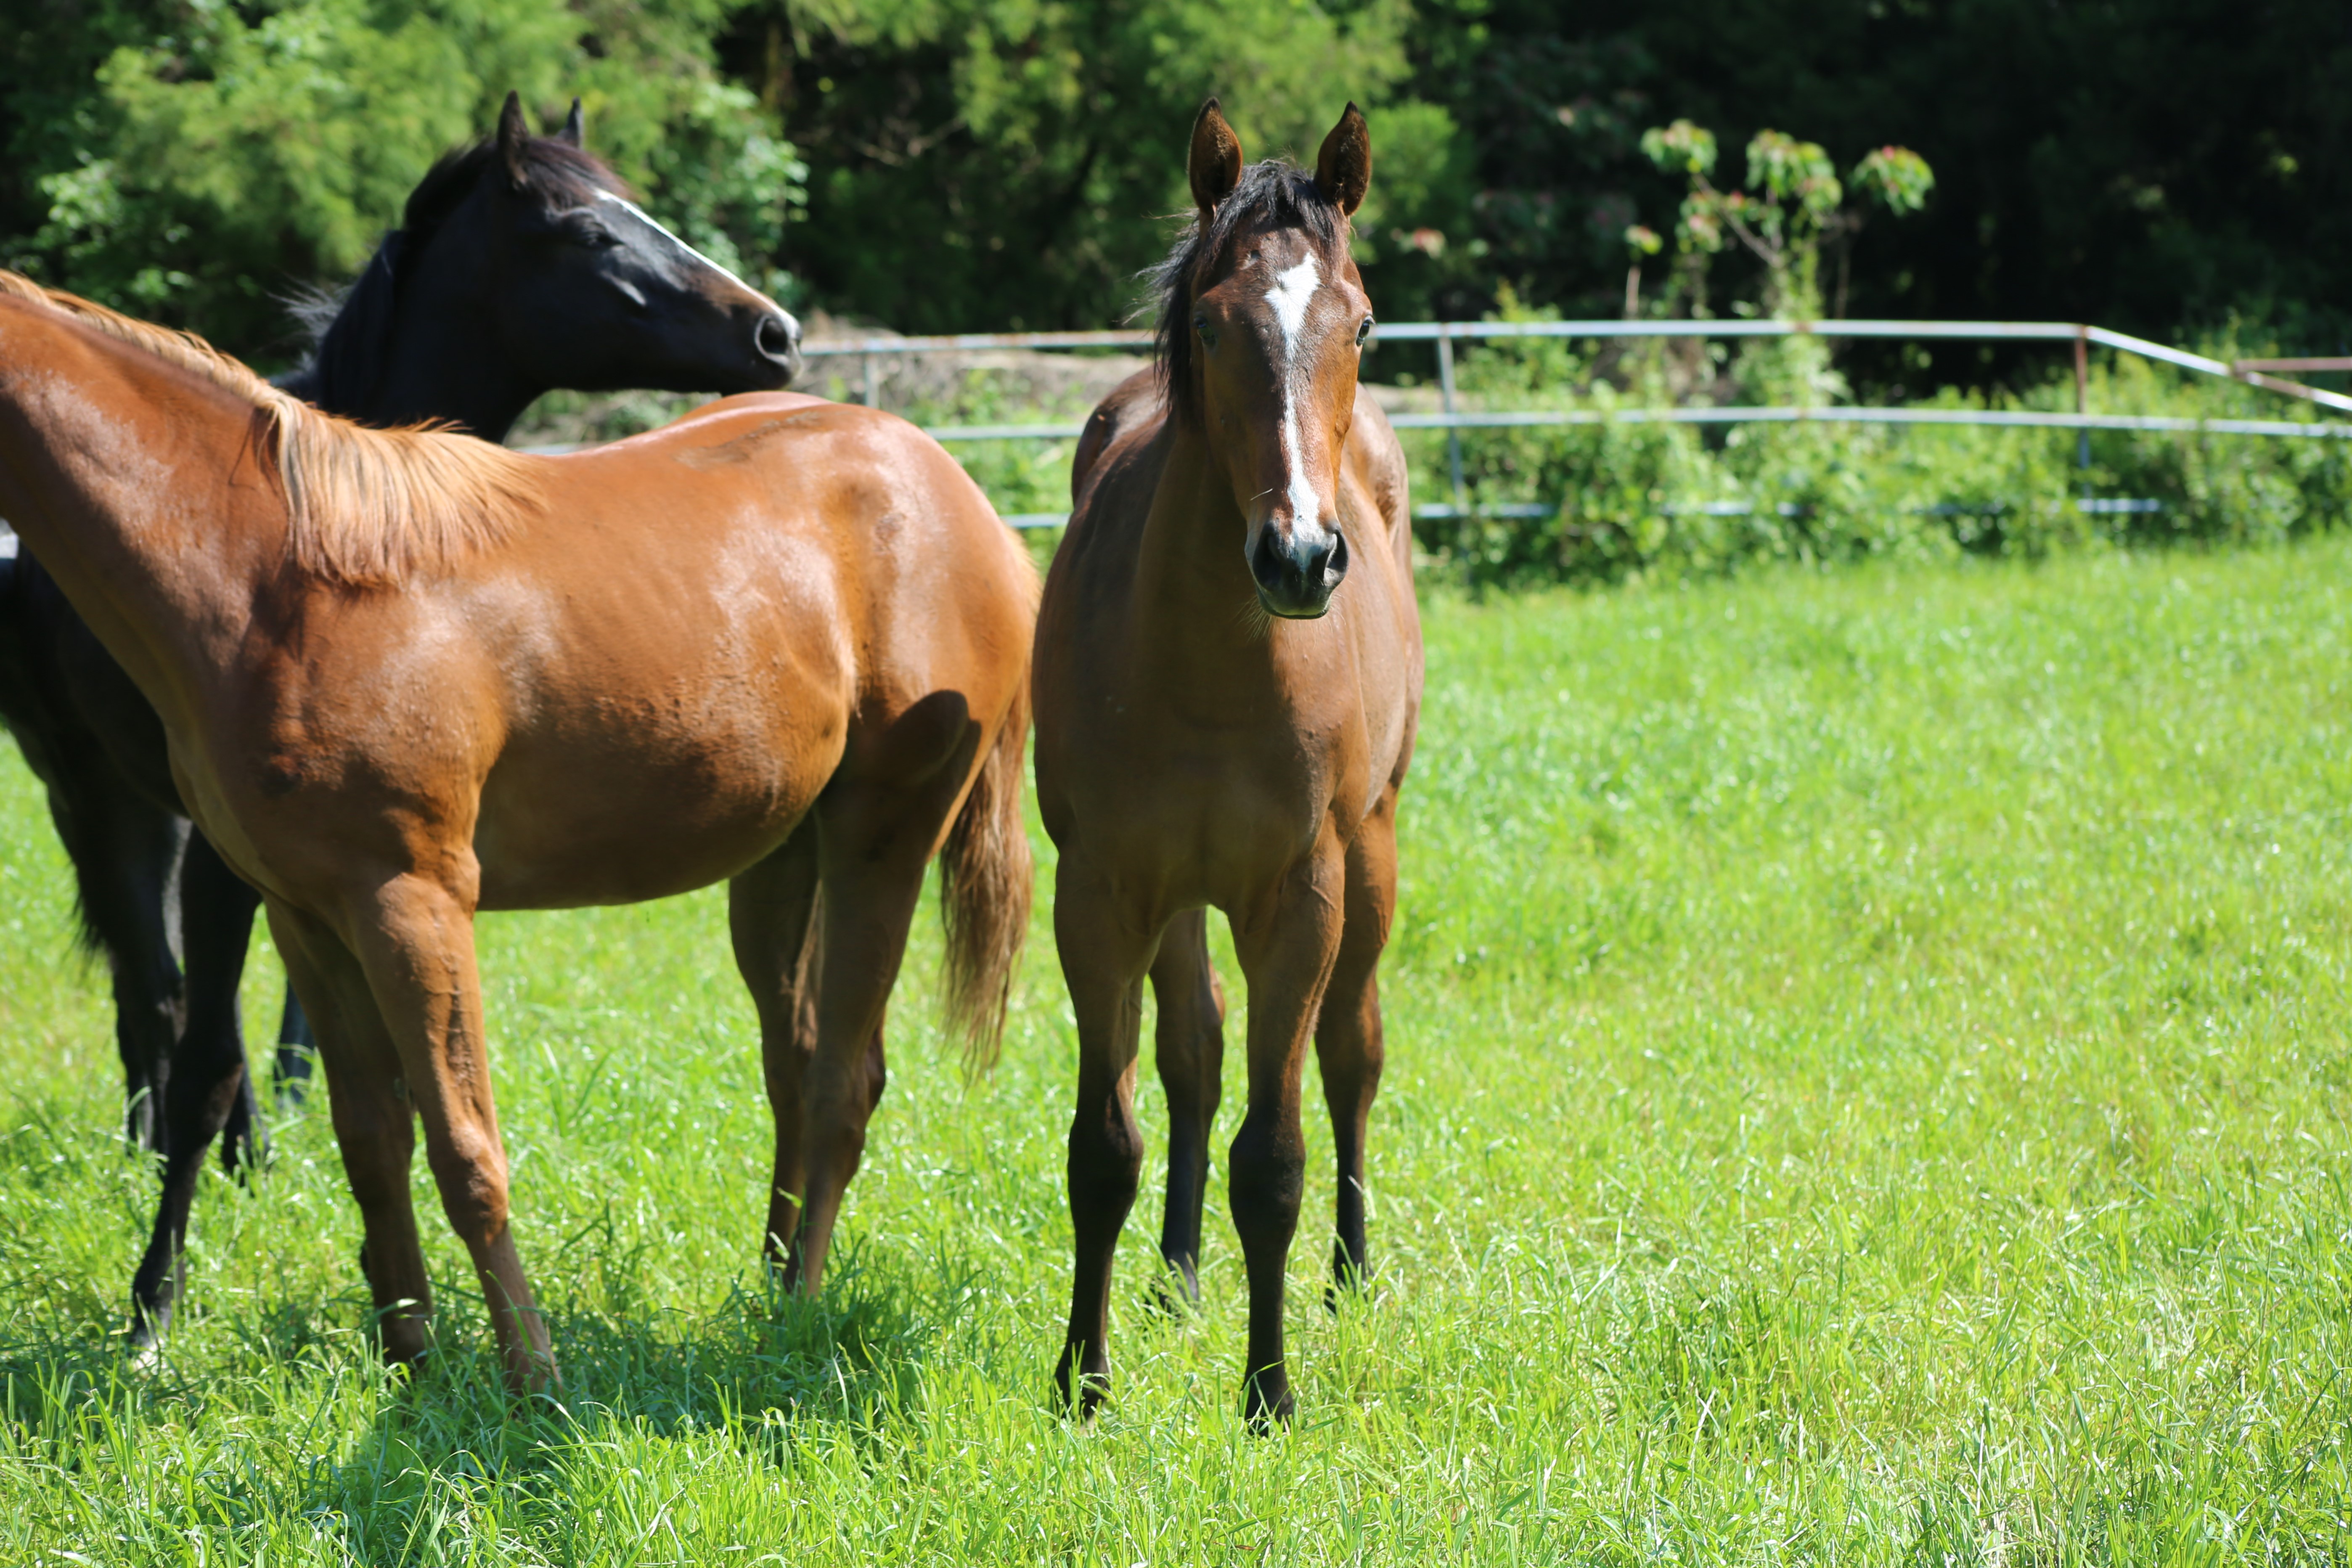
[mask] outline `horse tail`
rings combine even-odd
[[[995,741],[947,836],[941,854],[941,902],[945,936],[944,989],[949,1028],[963,1039],[968,1071],[992,1069],[1000,1053],[1012,977],[1030,923],[1034,868],[1024,816],[1024,762],[1030,718],[1026,668]]]

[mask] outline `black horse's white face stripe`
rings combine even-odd
[[[627,220],[647,231],[656,238],[655,248],[668,252],[674,258],[689,266],[710,268],[740,284],[743,281],[730,270],[696,249],[631,201],[614,193],[598,193],[597,201],[619,209]]]
[[[758,293],[730,269],[703,254],[626,197],[609,192],[599,192],[596,200],[607,208],[604,216],[636,232],[635,237],[652,254],[663,257],[689,273],[698,268],[714,272],[746,289]],[[789,312],[779,312],[784,315],[796,340],[799,329],[797,321]],[[625,292],[635,295],[636,291],[622,284]]]

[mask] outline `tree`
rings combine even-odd
[[[1409,91],[1405,36],[1414,19],[1408,0],[1319,5],[1309,0],[1128,0],[1120,4],[1009,0],[763,0],[738,14],[722,56],[753,87],[814,163],[807,217],[790,245],[793,264],[827,304],[910,330],[1098,326],[1119,319],[1138,297],[1134,274],[1167,251],[1177,216],[1189,212],[1182,165],[1188,127],[1203,97],[1220,95],[1252,158],[1285,153],[1310,160],[1324,131],[1350,98],[1368,108],[1376,155],[1371,197],[1358,218],[1359,259],[1375,268],[1444,252],[1450,215],[1465,212],[1466,153],[1449,113]],[[1413,308],[1375,282],[1384,310]]]
[[[1720,190],[1710,181],[1717,153],[1714,134],[1685,119],[1644,132],[1639,144],[1643,154],[1662,171],[1686,177],[1690,187],[1681,205],[1675,233],[1692,283],[1690,309],[1703,308],[1706,259],[1723,249],[1727,237],[1737,239],[1766,269],[1762,305],[1768,315],[1811,320],[1822,314],[1818,260],[1825,243],[1840,257],[1840,277],[1830,315],[1843,316],[1847,287],[1845,258],[1872,204],[1896,215],[1921,210],[1935,182],[1927,161],[1906,148],[1886,144],[1864,156],[1843,184],[1822,145],[1769,129],[1759,131],[1747,151],[1747,189]],[[1847,203],[1848,184],[1864,200]]]
[[[399,215],[407,192],[438,153],[485,132],[509,88],[551,119],[576,94],[584,100],[592,142],[700,246],[754,276],[769,268],[803,170],[742,87],[723,82],[712,68],[709,40],[726,13],[723,0],[303,0],[241,6],[113,0],[75,29],[52,21],[59,53],[88,75],[59,79],[20,45],[0,82],[0,127],[16,163],[0,262],[143,315],[199,328],[236,351],[270,358],[292,347],[278,295],[352,274]]]
[[[1639,130],[1680,117],[1715,128],[1738,146],[1762,126],[1802,124],[1843,167],[1890,139],[1916,149],[1934,166],[1940,188],[1932,208],[1908,223],[1874,225],[1852,245],[1849,310],[1863,316],[2086,320],[2162,337],[2192,333],[2251,312],[2292,343],[2332,353],[2352,337],[2352,15],[2336,0],[2116,0],[2095,5],[2017,0],[1594,0],[1568,10],[1550,0],[1425,0],[1414,42],[1417,91],[1451,110],[1474,149],[1477,233],[1492,254],[1460,314],[1489,308],[1497,281],[1572,315],[1611,314],[1620,302],[1627,225],[1667,230],[1687,187],[1638,154]],[[1969,351],[1970,377],[1999,374],[2010,351]],[[1723,279],[1737,289],[1762,281],[1758,262]],[[2046,351],[2021,350],[2026,364],[2046,366]]]

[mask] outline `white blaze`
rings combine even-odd
[[[614,193],[599,192],[598,200],[616,205],[667,240],[671,246],[699,265],[715,269],[737,283],[743,281],[729,269],[704,255],[631,201]]]
[[[1297,381],[1296,367],[1299,336],[1314,295],[1320,287],[1319,268],[1311,254],[1277,275],[1265,298],[1275,311],[1283,333],[1283,407],[1281,438],[1288,476],[1288,496],[1295,523],[1319,523],[1322,504],[1301,459],[1295,404]]]
[[[1283,331],[1286,361],[1295,353],[1297,335],[1304,323],[1309,303],[1320,285],[1319,269],[1314,258],[1309,256],[1276,277],[1275,285],[1265,297],[1273,306]]]

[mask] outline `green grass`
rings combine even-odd
[[[1912,1563],[2342,1562],[2352,1551],[2347,1106],[2352,1106],[2352,540],[2278,551],[1758,575],[1689,590],[1433,602],[1426,727],[1403,815],[1404,890],[1385,983],[1392,1058],[1373,1124],[1375,1291],[1333,1318],[1318,1304],[1331,1199],[1328,1130],[1311,1116],[1307,1217],[1292,1262],[1297,1429],[1259,1441],[1238,1420],[1243,1281],[1216,1180],[1198,1320],[1162,1323],[1145,1307],[1156,1199],[1131,1224],[1115,1305],[1116,1405],[1088,1431],[1047,1407],[1069,1258],[1060,1168],[1074,1044],[1045,922],[1030,948],[1003,1069],[967,1092],[936,1029],[929,914],[896,1011],[892,1080],[821,1302],[772,1300],[752,1268],[768,1141],[749,1010],[725,958],[722,899],[484,921],[484,963],[520,1237],[566,1358],[566,1410],[518,1414],[496,1393],[481,1310],[418,1165],[446,1353],[413,1387],[390,1385],[362,1348],[356,1225],[322,1113],[278,1125],[277,1163],[251,1192],[208,1177],[170,1363],[146,1378],[121,1370],[118,1334],[151,1179],[120,1147],[103,987],[70,959],[61,860],[20,765],[0,761],[0,1562],[246,1563],[1822,1562]],[[257,1024],[277,982],[268,961],[250,978]]]

